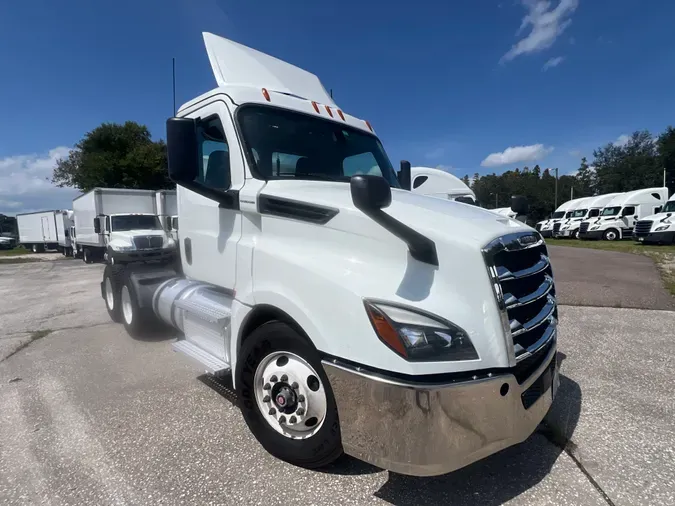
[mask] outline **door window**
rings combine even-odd
[[[224,132],[223,126],[218,116],[213,116],[199,121],[197,126],[199,149],[199,174],[196,181],[210,188],[221,190],[225,190],[229,189],[231,182],[230,159],[229,147]]]
[[[623,209],[622,216],[630,216],[628,217],[635,215],[636,210],[635,206],[628,206]]]

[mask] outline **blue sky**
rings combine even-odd
[[[164,136],[164,122],[171,113],[171,57],[177,60],[177,100],[179,104],[215,86],[200,33],[208,30],[266,52],[316,73],[343,109],[372,123],[395,165],[404,157],[416,165],[443,166],[457,175],[498,172],[537,163],[570,172],[578,167],[580,155],[591,155],[593,148],[645,127],[657,133],[675,120],[675,41],[671,36],[675,3],[667,0],[469,0],[447,2],[420,0],[414,4],[354,1],[322,2],[302,0],[239,2],[220,0],[122,0],[111,2],[35,0],[31,2],[3,2],[0,6],[0,93],[3,119],[0,123],[0,212],[12,213],[48,207],[67,207],[74,191],[53,189],[47,179],[54,164],[84,133],[105,121],[134,120],[148,125],[156,139]]]

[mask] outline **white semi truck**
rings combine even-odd
[[[582,216],[585,215],[588,209],[588,204],[592,201],[593,197],[584,197],[575,199],[569,202],[569,205],[565,214],[565,217],[557,221],[553,226],[552,237],[557,238],[562,236],[562,227],[569,224],[573,219],[577,219]]]
[[[424,195],[432,196],[476,205],[476,197],[474,192],[459,178],[441,169],[426,167],[411,167],[412,192]]]
[[[60,240],[57,224],[61,216],[61,211],[54,210],[17,214],[16,216],[19,233],[19,244],[31,250],[35,253],[58,249]]]
[[[553,212],[550,218],[539,222],[535,226],[536,230],[539,231],[544,238],[548,238],[553,236],[554,229],[555,225],[565,219],[570,217],[571,213],[570,209],[575,206],[578,199],[573,199],[562,204]]]
[[[409,164],[401,163],[400,180],[369,123],[344,112],[335,104],[315,75],[232,41],[205,32],[204,39],[218,87],[185,104],[167,123],[169,175],[177,183],[182,276],[170,267],[140,263],[106,266],[100,290],[112,320],[121,321],[131,335],[141,334],[161,320],[182,332],[173,346],[211,374],[231,374],[245,422],[263,447],[280,459],[312,469],[326,465],[345,452],[386,469],[412,475],[437,475],[455,470],[528,438],[549,410],[558,385],[555,288],[547,250],[539,233],[518,222],[474,206],[412,193]],[[279,171],[280,154],[297,161],[291,171]],[[512,206],[524,213],[519,199]]]
[[[564,221],[559,230],[558,237],[579,239],[580,228],[583,221],[587,220],[591,220],[598,217],[603,208],[613,199],[621,193],[612,193],[589,198],[583,206],[578,206],[572,213],[570,218]]]
[[[636,190],[618,195],[608,202],[596,219],[583,222],[580,227],[579,238],[584,239],[602,239],[611,241],[623,239],[632,236],[634,227],[639,220],[659,212],[668,199],[668,188],[662,187]]]
[[[675,194],[673,194],[659,212],[645,217],[636,223],[634,235],[636,241],[646,243],[669,244],[675,244]]]
[[[81,255],[86,263],[90,263],[97,259],[104,258],[110,263],[122,263],[140,260],[171,261],[175,255],[175,242],[163,228],[157,215],[155,191],[149,190],[123,189],[112,188],[97,188],[74,199],[73,206],[77,255]]]

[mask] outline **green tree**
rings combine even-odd
[[[666,172],[666,184],[671,192],[675,192],[675,128],[668,126],[665,132],[664,132],[658,137],[657,146],[660,167],[665,168]]]
[[[129,121],[123,124],[104,123],[86,134],[69,153],[68,157],[57,161],[57,165],[53,172],[52,182],[61,187],[73,187],[85,192],[97,187],[134,188],[139,189],[160,189],[171,188],[175,186],[168,178],[165,143],[162,141],[154,142],[147,127],[134,122]]]
[[[576,177],[579,189],[582,196],[593,196],[596,192],[596,183],[594,170],[588,165],[586,157],[583,157],[579,168],[577,172]]]
[[[470,187],[471,185],[468,174],[467,176],[466,174],[462,179],[462,182],[468,186]]]

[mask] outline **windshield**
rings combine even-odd
[[[563,212],[554,212],[552,216],[552,219],[560,219],[564,217],[565,213]]]
[[[661,211],[662,213],[675,212],[675,200],[671,200],[666,203]]]
[[[581,210],[576,210],[573,212],[571,217],[574,218],[584,217],[586,214],[587,210],[585,209],[579,209]]]
[[[160,223],[158,217],[153,215],[121,215],[119,216],[112,216],[111,221],[112,231],[149,230],[147,229],[156,230],[161,229]]]
[[[353,175],[368,174],[384,177],[392,187],[400,187],[396,174],[379,140],[374,136],[344,125],[309,115],[271,107],[259,106],[245,106],[237,114],[249,156],[249,160],[254,162],[258,177],[266,179],[306,179],[348,182]]]
[[[618,215],[621,209],[621,207],[607,207],[602,210],[601,216],[613,216]]]
[[[572,216],[572,212],[570,212],[572,211],[568,212],[565,214],[565,218],[570,218]]]

